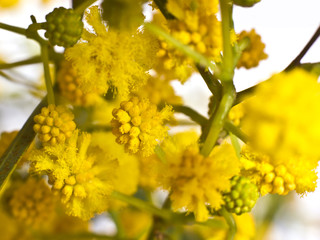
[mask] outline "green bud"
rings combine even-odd
[[[250,212],[253,207],[255,204],[259,196],[258,189],[256,185],[252,183],[251,183],[249,179],[241,176],[235,176],[230,180],[231,186],[230,192],[224,193],[223,196],[225,202],[225,206],[228,211],[232,213],[236,213],[237,215],[241,215],[241,214],[246,212]]]
[[[50,13],[46,15],[45,31],[45,36],[49,41],[51,45],[55,45],[65,47],[65,48],[73,46],[80,38],[83,30],[83,25],[82,18],[80,14],[75,13],[73,9],[68,9],[62,7],[56,8]]]

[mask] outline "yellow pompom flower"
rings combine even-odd
[[[61,64],[59,71],[57,75],[57,80],[60,90],[62,96],[71,102],[71,104],[75,105],[76,106],[90,106],[96,103],[99,99],[99,95],[95,93],[85,93],[79,88],[80,82],[79,77],[77,73],[73,67],[72,66],[71,62],[67,61],[63,61]]]
[[[258,66],[260,61],[266,59],[267,59],[268,55],[264,52],[265,46],[265,45],[261,40],[261,36],[255,32],[255,28],[250,31],[251,32],[243,31],[239,34],[239,41],[245,38],[249,38],[250,42],[248,47],[243,51],[241,56],[237,64],[237,68],[245,67],[245,68],[249,69]]]
[[[155,155],[157,154],[153,154],[147,157],[141,157],[139,160],[139,170],[140,168],[139,184],[140,186],[149,190],[155,190],[158,186],[159,188],[159,183],[160,169],[161,163],[160,159]]]
[[[284,72],[275,75],[265,82],[258,85],[253,96],[244,103],[245,115],[242,122],[243,129],[248,135],[250,139],[250,143],[254,149],[270,156],[271,158],[282,161],[286,159],[296,159],[307,158],[309,162],[316,162],[320,155],[320,149],[318,146],[320,139],[320,126],[318,120],[320,116],[320,109],[319,105],[320,99],[320,86],[317,80],[317,76],[300,69],[297,69],[290,72]],[[311,164],[314,168],[317,164]]]
[[[182,104],[182,99],[181,97],[176,95],[174,90],[169,81],[167,81],[158,77],[150,77],[147,82],[146,85],[139,89],[138,91],[133,93],[135,95],[141,98],[145,98],[149,99],[151,103],[156,105],[163,104],[172,104],[170,105],[178,104]]]
[[[47,107],[43,107],[40,114],[36,115],[34,118],[35,123],[33,127],[34,130],[38,135],[39,140],[43,143],[46,144],[54,145],[58,143],[65,143],[66,139],[70,138],[72,134],[76,127],[74,120],[73,122],[74,117],[73,113],[66,107],[61,105],[57,106],[51,104]]]
[[[251,179],[258,187],[262,195],[265,195],[269,193],[274,194],[285,195],[295,189],[297,193],[302,194],[308,192],[315,191],[317,176],[315,169],[318,161],[310,161],[310,159],[302,158],[293,158],[289,156],[284,159],[274,159],[264,154],[259,153],[252,151],[249,147],[244,147],[241,152],[242,174],[243,175]]]
[[[94,216],[94,214],[104,212],[107,208],[107,200],[113,189],[113,181],[115,177],[115,170],[117,166],[117,161],[106,154],[105,151],[97,146],[90,146],[91,135],[87,133],[78,133],[77,129],[66,144],[61,144],[44,146],[42,149],[35,149],[31,154],[30,159],[33,171],[40,173],[46,173],[49,177],[49,181],[54,191],[61,195],[61,202],[65,205],[67,214],[87,220]]]
[[[156,145],[158,140],[162,140],[167,134],[168,128],[162,124],[164,121],[169,119],[172,115],[172,107],[166,106],[159,112],[156,105],[150,103],[148,99],[141,99],[137,97],[133,97],[128,101],[121,102],[120,107],[113,110],[113,114],[114,118],[111,122],[113,129],[113,133],[117,138],[117,143],[125,145],[125,150],[132,154],[136,153],[140,153],[144,156],[148,156],[152,154]]]
[[[167,162],[162,170],[163,174],[163,187],[170,190],[170,198],[172,201],[172,207],[174,211],[184,208],[189,212],[194,212],[197,221],[206,221],[210,215],[207,207],[217,210],[224,204],[222,193],[230,190],[230,178],[239,173],[240,167],[239,161],[231,145],[225,144],[215,147],[209,157],[205,157],[200,154],[195,133],[185,132],[173,136],[172,139],[164,141],[162,147],[166,155]]]
[[[245,114],[244,107],[242,103],[241,103],[232,107],[228,114],[228,119],[232,121],[236,126],[239,126],[241,121]]]
[[[139,164],[138,160],[136,156],[125,153],[123,147],[116,143],[114,135],[110,132],[93,132],[92,135],[91,147],[97,146],[98,147],[106,150],[106,153],[110,159],[116,159],[118,163],[117,170],[114,177],[113,186],[115,191],[128,195],[132,195],[136,192],[138,188],[139,175]],[[109,199],[110,208],[114,209],[121,207],[127,203],[112,199]]]
[[[181,3],[178,1],[169,1],[168,5],[176,19],[167,21],[167,25],[164,24],[165,20],[162,18],[156,15],[154,19],[154,22],[162,27],[176,39],[182,43],[189,46],[198,52],[204,55],[209,59],[213,61],[219,62],[221,61],[220,54],[222,50],[222,36],[221,23],[214,14],[208,15],[204,15],[200,5],[196,10],[192,9],[192,6]],[[160,47],[157,53],[158,60],[156,65],[154,67],[158,74],[169,80],[177,78],[182,82],[184,82],[189,78],[193,71],[193,60],[186,56],[184,54],[168,43],[163,41],[160,38]]]
[[[101,19],[100,15],[100,11],[97,6],[93,6],[86,12],[85,17],[88,23],[92,28],[94,32],[84,29],[82,39],[74,46],[66,50],[65,55],[66,59],[72,61],[74,69],[78,73],[80,82],[80,88],[84,93],[89,92],[106,93],[111,86],[116,88],[118,95],[126,98],[131,91],[137,89],[144,85],[148,77],[147,71],[151,69],[156,51],[157,45],[153,36],[144,32],[138,32],[134,34],[107,28]]]
[[[26,182],[20,183],[16,188],[12,190],[8,197],[8,203],[10,211],[14,218],[23,223],[30,226],[37,227],[42,226],[47,223],[52,217],[54,212],[55,202],[54,198],[51,192],[49,187],[42,178],[40,180],[30,177],[29,177]],[[6,191],[10,191],[10,187],[9,189]]]

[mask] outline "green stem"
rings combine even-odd
[[[35,136],[35,132],[33,131],[34,119],[33,121],[34,116],[40,113],[42,107],[47,106],[46,96],[38,105],[32,113],[6,151],[0,159],[0,191],[1,191],[6,182],[9,178],[13,172],[19,160],[23,154],[28,148],[33,140]]]
[[[0,69],[7,69],[16,67],[21,66],[32,64],[40,63],[41,62],[41,58],[40,56],[36,56],[25,60],[19,61],[12,63],[0,63]]]
[[[90,6],[98,0],[88,0],[86,1],[85,1],[79,5],[77,6],[76,7],[74,10],[76,13],[82,15],[85,10]]]
[[[49,65],[48,47],[50,47],[46,44],[41,44],[41,58],[43,63],[44,69],[45,82],[47,90],[48,104],[55,104],[54,92],[53,90]]]
[[[134,197],[122,194],[122,193],[115,191],[114,191],[111,196],[114,198],[127,203],[141,210],[147,211],[148,212],[152,214],[160,217],[166,220],[172,220],[174,216],[174,214],[170,211],[162,209],[157,208],[150,204],[144,201]]]
[[[209,156],[209,155],[217,141],[219,134],[222,129],[224,125],[225,120],[228,114],[228,113],[232,106],[235,98],[235,89],[232,83],[233,82],[226,82],[225,86],[224,87],[224,94],[219,105],[217,110],[215,114],[213,114],[211,118],[210,116],[207,132],[204,143],[200,151],[201,154],[205,156]]]
[[[193,109],[189,107],[181,105],[173,105],[173,110],[176,112],[182,113],[189,117],[190,117],[190,119],[202,126],[204,126],[208,122],[207,118],[206,118],[197,112]]]
[[[223,69],[222,74],[220,77],[222,81],[232,81],[234,73],[234,62],[232,49],[230,37],[231,15],[232,11],[232,2],[229,0],[219,0],[220,4],[221,15],[222,25],[223,50]]]
[[[224,124],[224,129],[227,130],[227,131],[232,133],[236,136],[242,141],[245,143],[249,142],[248,141],[248,137],[245,133],[241,131],[239,127],[235,126],[231,121],[227,120],[226,120]]]
[[[22,35],[26,36],[26,29],[14,26],[8,25],[9,24],[0,23],[0,28],[5,30],[9,31]]]
[[[159,37],[165,40],[172,45],[191,58],[202,67],[209,67],[217,74],[219,74],[219,69],[209,60],[204,56],[193,49],[189,46],[183,44],[159,27],[152,23],[145,23],[144,25],[147,30]]]
[[[237,231],[237,228],[235,220],[232,214],[230,213],[223,207],[221,210],[221,213],[222,215],[225,219],[229,227],[229,230],[227,236],[227,240],[233,240]]]
[[[0,76],[1,76],[6,79],[10,81],[11,82],[18,84],[20,84],[27,87],[31,88],[35,90],[38,90],[38,88],[34,85],[27,82],[23,82],[16,79],[1,71],[0,72]]]
[[[91,233],[78,233],[74,234],[70,233],[66,233],[64,234],[58,234],[44,235],[40,235],[36,236],[36,239],[47,240],[77,240],[81,239],[88,240],[96,239],[107,240],[127,240],[129,239],[115,237],[113,236],[108,236]]]
[[[218,102],[221,100],[222,94],[222,86],[221,84],[215,76],[209,72],[209,70],[204,68],[201,66],[197,65],[197,68],[202,77],[207,85],[208,89],[210,90],[217,102]]]

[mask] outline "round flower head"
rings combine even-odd
[[[125,150],[132,154],[136,153],[140,153],[144,156],[148,156],[152,154],[157,143],[157,140],[162,140],[166,136],[168,128],[163,125],[164,120],[168,120],[172,115],[172,107],[166,106],[159,112],[156,105],[152,104],[146,99],[141,99],[134,97],[127,101],[121,101],[120,108],[112,110],[114,118],[111,122],[113,129],[113,134],[117,137],[116,141],[120,144],[125,144]]]
[[[144,32],[138,32],[134,34],[128,32],[118,31],[114,29],[108,29],[104,24],[100,16],[100,12],[97,6],[89,8],[85,15],[88,24],[92,27],[93,31],[85,30],[80,41],[74,46],[66,50],[65,56],[67,60],[71,60],[75,69],[79,76],[81,91],[86,92],[107,93],[110,87],[115,87],[117,90],[117,94],[123,97],[127,97],[130,91],[137,89],[144,85],[148,77],[147,71],[151,69],[156,49],[154,37]]]
[[[33,171],[41,173],[46,173],[49,177],[49,182],[52,186],[52,189],[60,195],[62,203],[65,205],[67,214],[87,220],[94,216],[94,214],[104,212],[107,208],[106,202],[113,189],[113,181],[115,177],[115,170],[117,166],[117,161],[106,154],[102,149],[97,146],[90,146],[91,135],[86,133],[79,134],[77,129],[66,144],[61,144],[44,146],[42,149],[35,149],[31,154],[30,159]]]
[[[256,33],[254,29],[253,28],[250,32],[242,31],[239,35],[239,41],[240,41],[245,38],[249,38],[250,42],[248,47],[243,51],[241,56],[237,64],[237,68],[244,67],[248,69],[251,68],[256,67],[258,66],[260,61],[266,59],[267,59],[268,55],[264,52],[265,46],[265,45],[261,40],[261,36]]]
[[[297,69],[290,72],[285,72],[274,75],[272,78],[258,85],[253,96],[244,103],[244,108],[246,113],[242,121],[243,131],[248,134],[251,146],[256,150],[266,154],[272,158],[281,161],[289,159],[309,158],[311,162],[320,157],[320,149],[318,146],[320,139],[320,126],[318,120],[320,116],[320,109],[319,105],[320,99],[320,86],[315,75],[309,73],[303,70]]]
[[[39,180],[29,177],[26,182],[21,183],[14,189],[9,193],[8,200],[8,204],[10,208],[10,211],[14,218],[23,223],[30,226],[37,227],[49,222],[47,221],[52,217],[54,212],[55,202],[52,194],[49,187],[43,179]],[[10,191],[10,187],[9,189],[6,191]]]
[[[38,133],[38,137],[41,142],[45,144],[56,145],[54,144],[66,142],[64,141],[71,136],[76,127],[76,125],[73,120],[74,116],[71,111],[66,108],[66,107],[61,105],[57,106],[51,104],[47,107],[43,107],[40,114],[36,115],[34,118],[35,124],[33,128],[36,133]]]
[[[209,213],[207,206],[213,209],[218,210],[224,203],[222,192],[229,191],[231,186],[230,182],[230,178],[239,172],[239,161],[232,146],[225,144],[215,147],[209,157],[205,157],[200,154],[198,144],[196,143],[197,139],[193,133],[183,133],[175,135],[171,140],[164,141],[162,148],[166,154],[167,162],[162,170],[163,174],[163,187],[170,190],[170,198],[172,201],[172,208],[176,211],[184,207],[189,212],[194,212],[197,221],[205,221],[209,218]]]
[[[284,159],[273,159],[266,155],[252,151],[249,147],[243,147],[241,154],[242,171],[241,174],[251,179],[258,187],[261,195],[265,195],[269,193],[274,194],[285,195],[294,189],[297,193],[302,194],[308,192],[315,191],[317,176],[315,169],[317,165],[317,159],[299,158],[300,157],[292,158],[288,157]]]
[[[53,46],[55,45],[62,46],[67,48],[72,46],[80,39],[83,27],[82,19],[81,15],[77,13],[72,9],[67,9],[63,7],[59,7],[54,9],[53,11],[46,15],[46,19],[45,28],[46,30],[45,35],[49,40],[49,41]]]
[[[97,102],[98,98],[99,98],[98,94],[94,93],[85,93],[81,90],[79,86],[80,82],[79,77],[75,70],[72,66],[71,62],[67,61],[63,61],[61,64],[59,71],[57,75],[57,82],[58,82],[61,93],[61,95],[70,101],[72,105],[79,106],[88,106],[92,105]]]

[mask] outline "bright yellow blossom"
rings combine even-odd
[[[57,74],[57,80],[61,93],[61,95],[71,102],[71,104],[75,105],[76,106],[89,106],[95,104],[99,99],[99,95],[95,93],[85,93],[80,89],[79,84],[80,82],[79,77],[77,73],[72,66],[71,62],[67,61],[63,61],[61,64],[59,71]]]
[[[317,160],[320,155],[320,149],[318,146],[320,139],[320,127],[318,119],[320,118],[320,109],[319,105],[320,99],[320,86],[317,81],[317,77],[301,69],[297,69],[290,72],[285,72],[274,75],[272,78],[258,85],[253,96],[244,103],[245,115],[242,122],[243,130],[250,136],[250,143],[254,149],[268,155],[276,161],[293,161],[293,159],[309,159],[308,162],[313,162],[310,167],[314,169],[317,165]]]
[[[166,155],[167,162],[162,170],[163,174],[163,187],[170,190],[170,198],[172,201],[172,207],[174,211],[184,208],[189,212],[194,212],[197,221],[206,221],[210,215],[207,207],[218,210],[224,202],[221,192],[230,191],[230,178],[237,174],[240,169],[239,161],[235,154],[235,152],[231,145],[225,144],[215,147],[209,157],[205,157],[200,154],[195,133],[185,132],[173,136],[172,139],[164,141],[162,147]]]
[[[254,28],[250,32],[244,31],[242,31],[239,35],[239,41],[247,37],[249,38],[250,42],[248,47],[243,51],[241,56],[237,64],[237,68],[244,67],[248,69],[251,68],[256,67],[258,66],[260,61],[266,59],[267,59],[268,55],[264,52],[265,46],[265,45],[261,40],[261,36],[256,33]]]
[[[26,225],[35,227],[39,227],[49,223],[52,218],[54,211],[55,204],[55,200],[51,192],[49,187],[43,179],[37,179],[30,177],[24,182],[18,182],[18,186],[12,185],[13,189],[6,190],[9,192],[7,198],[10,211],[14,218]]]
[[[145,86],[141,88],[136,92],[133,94],[141,98],[145,98],[149,99],[151,103],[156,105],[163,104],[172,104],[170,105],[178,104],[182,104],[182,99],[181,97],[176,95],[174,90],[169,81],[167,81],[158,77],[150,77],[147,82]]]
[[[116,88],[118,94],[125,97],[129,94],[129,92],[143,86],[148,78],[147,72],[152,66],[157,45],[152,36],[144,32],[138,32],[134,35],[129,32],[122,32],[112,29],[108,29],[102,21],[100,15],[100,11],[97,6],[89,8],[85,15],[88,24],[93,28],[94,32],[92,32],[88,29],[83,31],[82,39],[77,44],[72,47],[67,49],[65,55],[67,59],[73,61],[73,67],[79,76],[81,90],[85,93],[90,92],[106,93],[111,86]]]
[[[283,159],[275,159],[264,154],[258,153],[247,147],[244,147],[241,153],[242,175],[249,177],[258,187],[262,195],[270,193],[274,194],[285,195],[294,189],[298,194],[303,194],[307,192],[311,192],[315,190],[317,177],[315,170],[317,164],[317,160],[299,157],[291,157],[289,156]]]
[[[136,192],[138,187],[139,173],[139,164],[138,160],[136,156],[125,153],[123,147],[116,143],[114,135],[110,132],[93,132],[92,135],[91,147],[97,146],[98,147],[105,150],[105,154],[107,154],[109,159],[117,159],[118,165],[115,177],[113,183],[114,190],[122,193],[127,195],[131,195]],[[126,204],[116,200],[111,200],[110,204],[113,210]]]
[[[66,144],[58,144],[54,146],[45,146],[41,149],[35,149],[31,154],[30,159],[32,163],[32,169],[36,172],[49,174],[49,182],[52,186],[52,189],[61,194],[62,203],[65,205],[67,214],[87,220],[94,216],[94,214],[104,212],[107,208],[106,202],[113,188],[113,182],[115,175],[117,163],[116,159],[110,158],[102,149],[97,146],[90,146],[91,135],[86,133],[80,133],[76,130]]]
[[[76,125],[73,120],[74,116],[72,112],[66,107],[61,105],[57,106],[51,104],[47,107],[43,107],[40,114],[36,115],[34,118],[35,124],[33,127],[34,131],[39,134],[38,135],[39,140],[43,143],[46,144],[54,145],[58,143],[64,143],[66,139],[70,138],[72,134],[76,127]]]
[[[228,114],[228,119],[232,121],[236,126],[239,126],[241,121],[245,114],[244,109],[244,107],[242,103],[241,103],[232,107]]]
[[[159,112],[156,105],[150,103],[148,99],[142,99],[134,97],[127,101],[121,101],[120,108],[112,110],[114,118],[111,123],[113,128],[113,134],[117,137],[116,141],[120,144],[125,144],[125,150],[132,154],[136,153],[140,153],[144,156],[148,156],[152,154],[157,143],[157,140],[162,140],[167,134],[168,127],[163,126],[164,120],[168,120],[172,115],[172,107],[168,106],[165,107]]]

